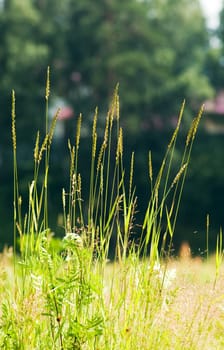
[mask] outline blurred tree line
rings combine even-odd
[[[55,145],[56,153],[53,158],[53,165],[57,170],[52,178],[52,213],[56,215],[61,209],[55,209],[55,202],[60,203],[61,189],[66,178],[67,138],[74,139],[76,118],[82,111],[84,129],[82,137],[87,139],[91,136],[90,127],[95,107],[99,105],[99,115],[103,123],[109,100],[115,86],[119,81],[122,121],[124,128],[126,153],[129,158],[131,150],[136,149],[136,178],[139,200],[139,210],[146,205],[144,196],[147,177],[147,154],[149,149],[153,151],[155,171],[159,165],[175,124],[182,100],[186,98],[185,122],[187,126],[197,112],[202,102],[213,97],[216,91],[221,89],[224,79],[224,8],[221,14],[220,26],[214,34],[209,32],[198,0],[31,0],[0,0],[0,7],[0,154],[1,181],[0,186],[1,221],[0,238],[1,242],[10,242],[9,227],[12,203],[11,193],[12,189],[11,134],[10,126],[11,90],[16,90],[16,103],[19,171],[22,182],[22,188],[27,189],[32,169],[32,154],[37,130],[43,131],[45,112],[45,80],[47,66],[51,66],[51,111],[61,105],[70,107],[71,115],[62,121],[63,129]],[[179,240],[186,239],[194,241],[191,234],[197,226],[203,231],[204,220],[207,212],[212,212],[215,221],[221,221],[224,189],[222,171],[222,138],[209,135],[203,130],[197,141],[188,182],[185,189],[180,224]],[[87,151],[84,147],[81,167],[85,168]],[[220,40],[219,46],[210,45],[214,36]],[[176,158],[177,162],[180,157],[177,150]],[[214,158],[214,149],[218,152]]]

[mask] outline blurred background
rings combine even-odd
[[[138,213],[142,212],[147,205],[146,190],[148,186],[148,149],[152,150],[154,173],[159,168],[171,135],[174,129],[182,102],[186,98],[186,105],[179,143],[175,156],[176,164],[180,160],[187,129],[203,102],[205,105],[205,113],[195,145],[182,201],[173,248],[178,249],[182,241],[188,241],[196,254],[203,254],[205,249],[206,215],[210,214],[210,248],[214,247],[220,226],[224,224],[224,42],[224,2],[216,0],[65,0],[0,0],[0,250],[6,244],[12,244],[13,235],[12,224],[13,220],[11,122],[10,117],[12,88],[16,91],[17,134],[20,187],[25,202],[28,185],[32,180],[33,152],[37,129],[44,132],[45,122],[45,86],[47,65],[51,67],[50,117],[58,107],[62,109],[56,131],[51,161],[50,192],[50,215],[52,228],[59,236],[63,231],[58,222],[62,209],[61,200],[61,191],[68,181],[68,137],[73,141],[75,137],[75,125],[79,112],[83,113],[82,150],[79,163],[84,174],[88,171],[87,162],[91,140],[91,125],[95,108],[99,106],[99,117],[103,125],[110,97],[118,81],[121,105],[121,120],[124,128],[125,162],[129,163],[131,151],[136,151],[136,171],[135,180],[138,198]],[[87,196],[83,188],[83,200]]]

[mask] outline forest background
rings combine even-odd
[[[210,215],[210,246],[214,248],[219,229],[224,223],[224,152],[224,4],[220,13],[220,20],[217,28],[211,29],[207,27],[201,6],[198,0],[16,0],[1,0],[0,5],[0,249],[6,244],[13,244],[13,183],[11,135],[11,89],[16,91],[16,105],[19,175],[21,180],[20,187],[25,203],[28,184],[32,181],[33,153],[37,129],[44,133],[46,69],[51,66],[51,91],[49,117],[53,116],[59,106],[61,109],[52,150],[49,200],[50,204],[50,221],[53,231],[60,236],[63,232],[60,222],[62,209],[61,191],[68,181],[68,170],[69,156],[67,140],[74,141],[77,117],[82,113],[83,121],[80,167],[88,178],[89,146],[91,142],[91,128],[95,107],[98,106],[99,120],[103,126],[110,98],[117,83],[119,87],[122,126],[124,130],[124,163],[129,164],[131,152],[135,151],[136,166],[134,179],[138,198],[136,223],[147,205],[148,171],[147,167],[148,151],[152,151],[154,172],[158,169],[171,135],[175,127],[182,102],[186,100],[184,121],[175,156],[177,165],[186,137],[186,131],[201,105],[205,103],[205,112],[192,156],[190,168],[184,191],[174,243],[176,250],[182,241],[188,241],[196,254],[203,254],[205,248],[206,216]],[[83,200],[85,197],[85,175],[83,181]]]

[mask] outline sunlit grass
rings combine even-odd
[[[1,272],[1,282],[0,289],[2,298],[1,325],[1,347],[7,349],[13,348],[36,349],[53,348],[60,349],[59,332],[61,327],[62,344],[64,349],[134,349],[181,349],[222,349],[223,343],[224,304],[223,289],[223,268],[220,272],[220,276],[214,288],[215,268],[215,257],[203,262],[198,259],[171,259],[166,269],[166,276],[163,282],[164,264],[156,265],[152,271],[148,260],[140,261],[137,257],[130,256],[125,263],[109,262],[104,266],[98,261],[89,268],[86,263],[86,251],[83,258],[84,270],[88,275],[82,278],[81,284],[78,275],[77,267],[71,279],[74,260],[65,262],[59,259],[54,270],[54,282],[57,284],[53,287],[45,269],[35,260],[27,262],[27,283],[23,288],[18,280],[15,287],[12,282],[13,277],[12,251],[5,251],[0,260]],[[54,294],[57,299],[59,309],[55,313]],[[17,273],[21,272],[20,267]]]
[[[37,134],[34,150],[34,172],[28,188],[27,214],[22,215],[23,200],[20,194],[17,167],[15,92],[12,96],[12,132],[14,163],[14,249],[5,249],[0,259],[0,290],[1,300],[0,347],[4,349],[169,349],[221,349],[223,345],[222,337],[224,312],[222,289],[222,232],[218,235],[215,259],[207,257],[204,263],[199,259],[192,259],[189,252],[178,259],[171,256],[172,242],[186,175],[193,145],[203,109],[193,121],[183,146],[183,156],[175,176],[171,175],[177,138],[184,112],[184,103],[181,108],[178,122],[167,148],[158,175],[154,175],[153,156],[149,151],[149,199],[143,222],[139,223],[141,231],[138,237],[135,232],[135,216],[137,200],[133,180],[135,156],[131,153],[128,173],[123,167],[123,131],[120,125],[119,95],[116,87],[105,121],[103,141],[98,140],[97,128],[98,110],[96,109],[93,119],[92,132],[91,160],[89,166],[89,192],[88,201],[84,202],[82,196],[82,175],[79,170],[81,140],[82,116],[78,118],[74,145],[68,139],[68,151],[70,156],[69,187],[62,189],[62,203],[64,223],[64,236],[60,241],[54,238],[48,224],[48,177],[50,170],[50,154],[55,125],[60,111],[57,111],[51,125],[46,121],[46,135]],[[50,96],[49,70],[48,69],[46,89],[46,119],[48,118],[48,100]],[[109,260],[112,239],[115,243],[113,260]],[[207,238],[209,227],[207,223]]]

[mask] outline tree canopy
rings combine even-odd
[[[204,63],[208,46],[208,36],[205,29],[205,22],[198,1],[171,1],[167,0],[139,1],[135,0],[123,1],[99,1],[95,4],[90,0],[76,0],[76,6],[72,6],[74,1],[70,0],[70,13],[67,37],[67,50],[69,54],[70,61],[67,66],[70,78],[75,77],[74,72],[78,72],[79,80],[71,79],[69,88],[71,101],[75,104],[81,103],[81,108],[87,108],[91,109],[96,105],[104,106],[116,82],[120,82],[120,91],[124,115],[136,125],[138,121],[149,120],[156,114],[160,114],[165,118],[176,112],[177,107],[184,98],[188,99],[191,106],[200,102],[211,95],[212,89],[204,72]]]
[[[127,127],[135,129],[144,121],[148,122],[158,113],[165,119],[176,111],[184,97],[189,101],[189,106],[193,107],[211,95],[212,89],[204,71],[205,58],[208,47],[208,35],[205,29],[205,23],[198,1],[180,0],[147,0],[143,1],[133,0],[117,1],[100,0],[96,2],[89,0],[66,0],[62,1],[40,0],[5,0],[0,13],[1,48],[0,61],[1,84],[0,89],[3,105],[8,107],[11,88],[15,89],[18,99],[18,109],[22,114],[21,118],[27,123],[32,113],[32,121],[40,118],[33,111],[40,111],[40,100],[44,93],[44,75],[48,64],[52,69],[52,82],[54,93],[71,102],[76,112],[90,113],[97,105],[104,109],[115,86],[119,81],[122,104],[122,110],[127,120]]]

